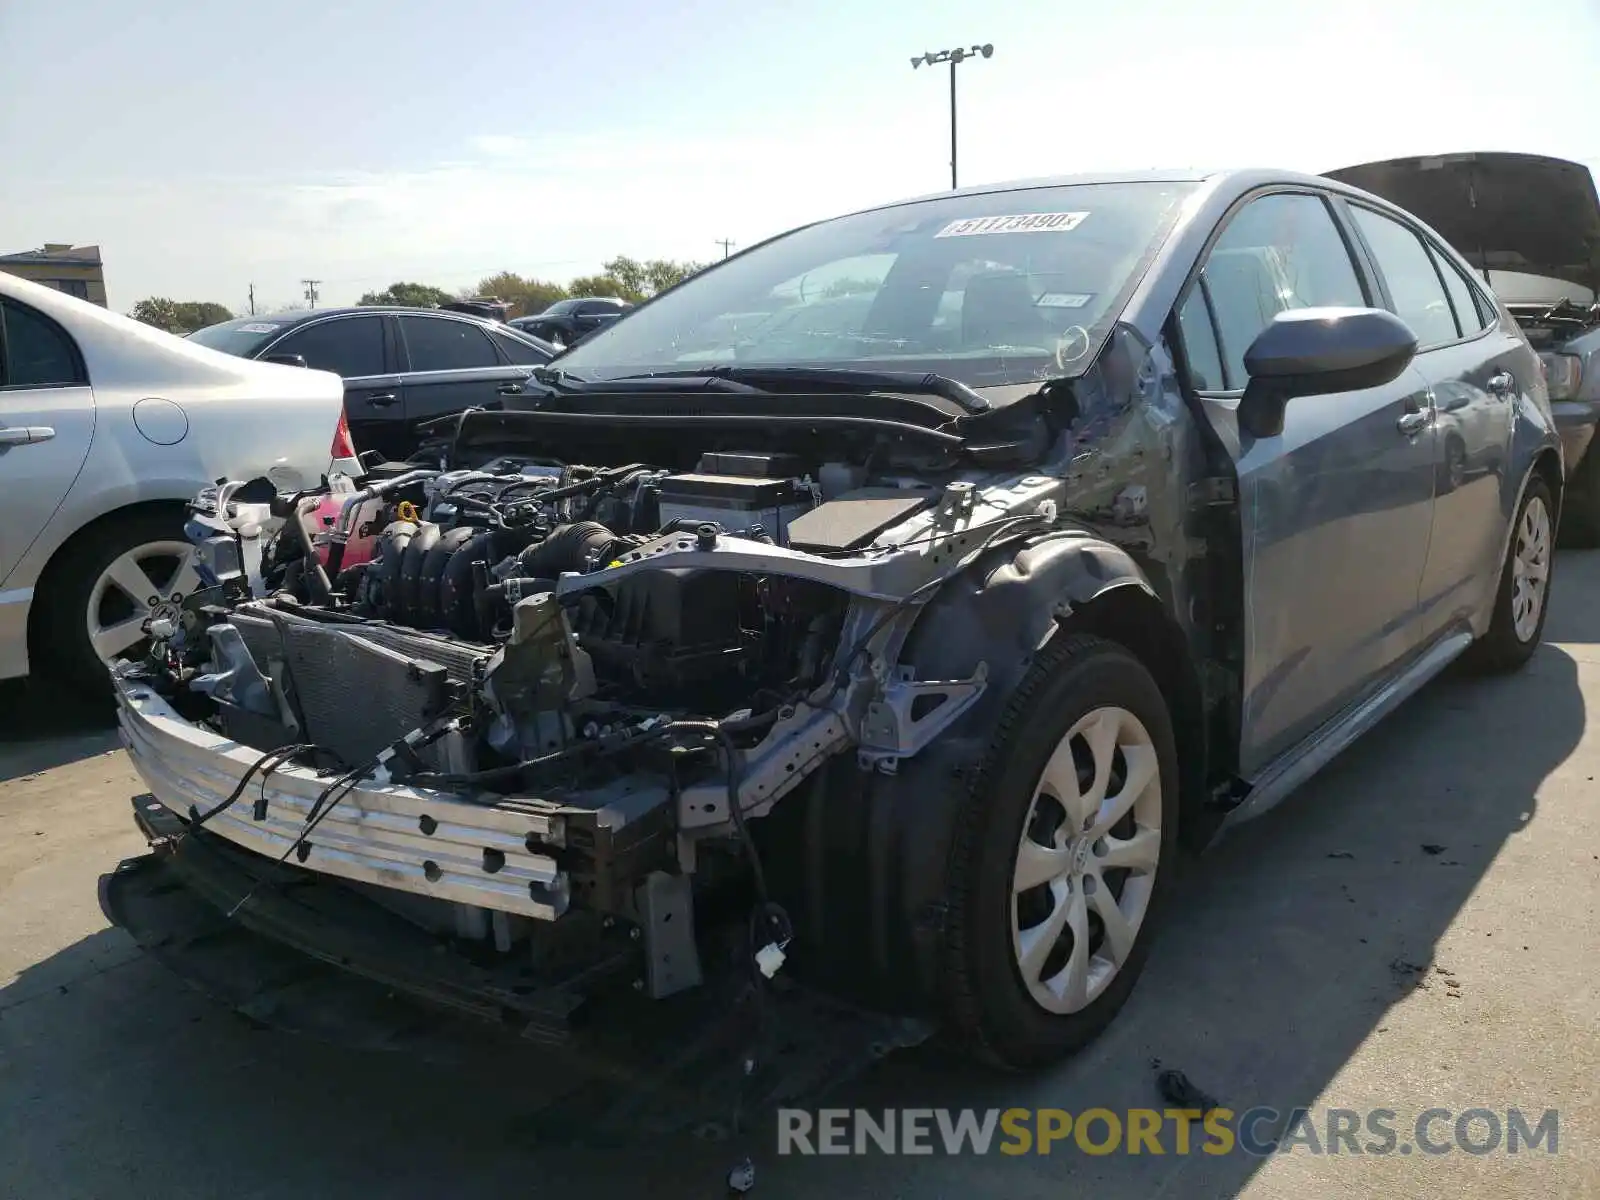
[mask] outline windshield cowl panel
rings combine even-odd
[[[943,376],[973,390],[1003,388],[1084,373],[1195,186],[1171,181],[1058,185],[928,199],[806,226],[716,265],[575,346],[560,358],[560,369],[587,380],[717,369],[808,368]]]

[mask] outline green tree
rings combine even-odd
[[[567,293],[572,296],[618,297],[631,303],[638,303],[678,283],[705,268],[706,264],[687,261],[656,259],[642,261],[618,255],[602,264],[602,273],[573,279],[567,285]]]
[[[416,307],[436,307],[455,298],[452,293],[444,289],[412,282],[395,282],[382,291],[365,293],[357,303],[361,305],[398,305]]]
[[[634,302],[643,298],[641,294],[631,291],[617,278],[608,274],[575,277],[566,285],[569,295],[575,297],[616,297]]]
[[[655,259],[647,261],[643,266],[649,295],[663,291],[704,270],[708,264],[698,262]]]
[[[181,302],[162,297],[151,297],[137,302],[129,313],[134,319],[176,335],[184,335],[213,324],[233,319],[233,313],[223,306],[213,302]]]
[[[496,297],[511,304],[509,316],[514,317],[537,314],[556,301],[568,296],[568,290],[560,284],[531,277],[524,277],[513,272],[503,271],[479,281],[475,295]]]

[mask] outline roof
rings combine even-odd
[[[472,313],[417,306],[387,305],[365,305],[297,310],[236,318],[267,322],[285,327],[332,316],[359,314],[417,314],[438,315],[445,314],[455,318],[478,321],[485,324],[496,324]]]
[[[0,264],[89,267],[103,266],[98,245],[75,247],[65,244],[52,243],[38,249],[0,255]]]

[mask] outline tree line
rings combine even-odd
[[[458,298],[492,298],[509,304],[511,317],[537,314],[559,300],[574,297],[614,297],[636,304],[706,268],[704,263],[663,259],[639,260],[619,255],[605,262],[599,274],[576,277],[564,284],[503,270],[480,280],[475,289],[456,294],[434,286],[411,282],[398,282],[381,291],[365,293],[357,303],[364,305],[392,304],[434,307]]]
[[[619,255],[605,262],[599,274],[575,277],[564,284],[503,270],[479,281],[476,288],[457,291],[415,282],[398,281],[381,290],[363,294],[357,304],[435,307],[458,299],[493,298],[509,305],[509,318],[537,314],[557,301],[572,297],[614,297],[636,304],[706,268],[706,263],[665,259],[638,260]],[[180,336],[212,324],[233,319],[235,314],[223,305],[212,302],[178,301],[163,297],[150,297],[136,303],[128,314],[137,320]],[[293,305],[273,311],[292,311],[304,306]]]

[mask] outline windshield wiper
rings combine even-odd
[[[578,391],[589,382],[549,363],[533,366],[530,377],[542,384],[561,391]]]
[[[892,392],[934,396],[954,402],[967,412],[976,413],[990,411],[989,402],[968,386],[954,379],[933,373],[918,372],[869,371],[844,368],[719,364],[685,371],[654,372],[605,380],[592,385],[595,390],[616,385],[638,385],[657,380],[680,383],[687,379],[700,379],[709,384],[719,380],[732,384],[768,390],[787,384],[800,384],[840,391]]]

